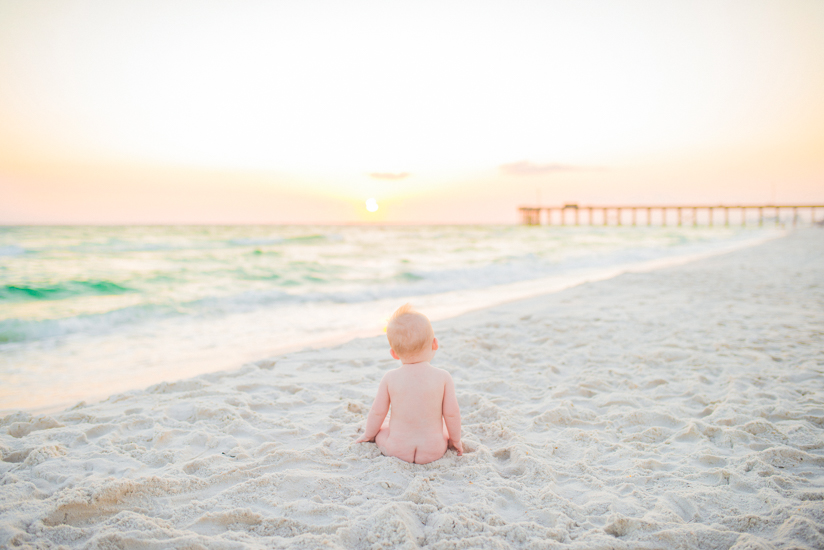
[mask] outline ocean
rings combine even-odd
[[[236,368],[244,363],[311,346],[323,346],[381,333],[392,310],[409,300],[435,320],[605,277],[652,262],[674,261],[687,255],[706,254],[777,234],[777,229],[723,227],[373,226],[177,226],[59,227],[0,227],[0,411],[19,410],[48,411],[210,371]]]

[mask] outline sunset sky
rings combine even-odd
[[[0,0],[0,223],[512,223],[519,204],[598,204],[824,202],[824,1],[517,1],[430,2],[292,1],[64,1]]]

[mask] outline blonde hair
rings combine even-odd
[[[434,337],[434,331],[428,318],[421,313],[414,310],[408,302],[397,309],[392,315],[389,320],[386,333],[390,346],[398,356],[405,357],[411,356],[424,350],[431,342]]]

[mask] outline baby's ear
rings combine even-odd
[[[432,349],[433,351],[437,351],[439,347],[438,341],[436,337],[434,337],[433,340],[432,345]]]
[[[400,358],[396,352],[395,353],[394,349],[390,348],[390,353],[393,358],[397,360],[400,360]]]

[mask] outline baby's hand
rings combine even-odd
[[[374,438],[367,438],[364,433],[361,437],[357,439],[355,443],[370,442],[374,441]]]
[[[449,442],[449,446],[455,449],[458,455],[458,456],[462,456],[463,452],[462,444],[461,440],[456,442],[450,439]]]

